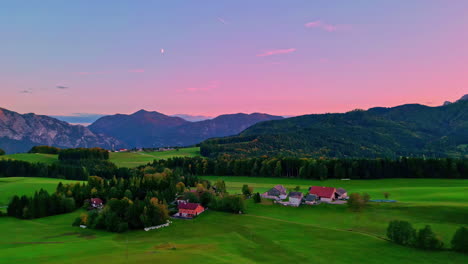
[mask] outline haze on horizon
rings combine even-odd
[[[2,39],[0,50],[0,107],[23,113],[32,112],[49,115],[70,115],[74,113],[110,114],[121,113],[132,113],[140,109],[152,110],[167,114],[184,114],[214,116],[227,113],[258,112],[280,115],[298,115],[311,113],[342,112],[354,109],[415,103],[436,106],[447,100],[454,101],[468,92],[468,33],[468,1],[456,0],[447,3],[439,0],[334,2],[326,1],[290,1],[268,0],[254,1],[242,0],[225,3],[218,1],[191,2],[169,1],[58,1],[46,0],[31,2],[12,1],[3,3],[0,12],[0,32]]]

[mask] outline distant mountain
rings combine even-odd
[[[65,115],[53,115],[49,116],[59,120],[64,121],[71,124],[78,124],[86,126],[94,122],[101,117],[105,116],[101,114],[95,114],[75,113],[77,114]]]
[[[96,122],[89,126],[90,130],[96,133],[103,134],[116,138],[127,145],[127,147],[152,147],[175,146],[185,146],[199,143],[207,138],[228,136],[237,134],[248,127],[262,121],[282,119],[282,117],[263,114],[241,114],[223,115],[213,119],[195,122],[190,122],[178,117],[172,117],[156,112],[150,112],[141,110],[133,114],[129,115],[119,114],[100,118]]]
[[[465,95],[461,97],[461,98],[456,101],[456,102],[468,100],[468,94],[465,94]],[[447,101],[446,100],[443,104],[444,106],[452,103],[453,102]]]
[[[438,107],[431,107],[414,104],[404,105],[390,108],[376,107],[366,111],[358,110],[340,114],[327,114],[307,115],[275,121],[264,122],[254,125],[236,136],[206,140],[201,145],[201,151],[203,155],[212,156],[227,154],[238,156],[282,155],[287,156],[322,157],[387,157],[392,158],[402,156],[435,156],[468,157],[468,100],[458,100],[457,102]]]
[[[176,114],[171,116],[175,117],[179,117],[187,121],[194,122],[201,121],[211,119],[214,117],[200,115],[196,115],[182,114]]]
[[[90,130],[96,133],[105,134],[116,138],[125,143],[129,147],[154,147],[167,146],[166,135],[169,129],[189,123],[191,123],[179,117],[172,117],[156,112],[152,112],[141,110],[130,115],[119,114],[102,117],[88,127]]]
[[[101,147],[110,149],[114,145],[120,145],[119,141],[103,135],[94,133],[85,127],[72,125],[48,116],[29,114],[20,114],[6,109],[0,108],[0,147],[9,153],[24,152],[28,151],[32,146],[39,145],[48,145],[65,148],[76,147]]]

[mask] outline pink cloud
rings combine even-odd
[[[288,49],[281,49],[269,50],[262,53],[255,55],[258,57],[273,56],[271,55],[286,54],[291,53],[296,51],[296,49],[294,48],[290,48]]]
[[[143,69],[132,69],[128,71],[131,73],[143,73],[146,71]]]
[[[340,30],[345,30],[350,28],[350,26],[346,25],[334,25],[323,22],[318,20],[319,21],[314,21],[306,23],[306,24],[303,25],[308,28],[316,28],[321,29],[328,32],[334,32]]]
[[[228,24],[225,19],[221,18],[222,17],[217,17],[217,20],[223,24]]]

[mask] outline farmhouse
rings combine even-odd
[[[103,206],[103,201],[99,198],[91,198],[90,200],[90,204],[92,208],[97,209],[101,209]]]
[[[346,199],[348,197],[347,192],[346,190],[342,188],[338,188],[336,191],[335,196],[336,199]]]
[[[309,191],[309,194],[312,194],[317,196],[318,198],[319,196],[320,201],[330,202],[335,200],[335,197],[336,189],[332,187],[312,186]]]
[[[285,187],[281,185],[276,185],[276,186],[261,195],[261,197],[268,199],[282,200],[287,198],[287,195]]]
[[[205,209],[204,207],[197,203],[181,203],[179,204],[178,205],[178,211],[179,209],[178,215],[184,217],[192,218],[202,213]]]
[[[314,194],[308,194],[304,199],[304,203],[306,204],[313,205],[311,204],[316,204],[316,200],[319,198]]]
[[[289,195],[289,205],[298,207],[302,202],[303,197],[303,193],[301,192],[290,192]]]

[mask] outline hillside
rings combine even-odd
[[[38,145],[48,145],[65,148],[78,147],[96,147],[111,148],[113,144],[117,146],[121,143],[113,138],[100,134],[91,132],[87,127],[71,125],[65,122],[47,116],[37,115],[31,113],[23,115],[6,109],[0,108],[0,148],[4,149],[7,153],[26,152],[33,146]]]
[[[288,156],[321,157],[386,157],[411,156],[441,156],[468,157],[468,100],[460,100],[437,108],[414,104],[404,105],[390,108],[376,107],[365,111],[359,110],[338,114],[325,114],[307,115],[275,121],[265,122],[252,126],[236,136],[207,140],[201,144],[201,154],[207,156],[216,156],[222,154],[229,154],[235,156],[281,155]]]
[[[252,114],[238,114],[222,115],[213,119],[194,122],[190,122],[178,117],[172,117],[156,112],[150,112],[142,110],[128,116],[121,114],[103,117],[88,127],[90,130],[96,133],[109,135],[124,143],[128,147],[152,147],[175,146],[186,146],[199,143],[209,138],[228,136],[237,134],[254,124],[263,121],[282,119],[282,117],[256,113]]]

